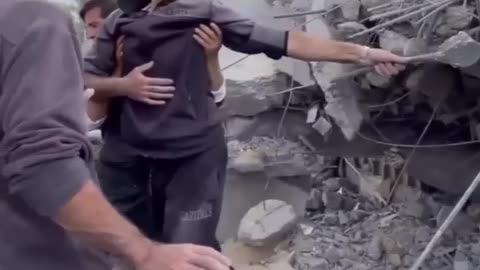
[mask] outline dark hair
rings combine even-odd
[[[108,15],[118,8],[117,3],[113,0],[88,0],[82,7],[79,13],[80,17],[84,20],[86,15],[86,13],[95,8],[100,8],[101,10],[101,16],[104,18],[108,17]]]

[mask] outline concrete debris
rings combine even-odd
[[[283,74],[276,74],[268,77],[260,77],[245,81],[241,81],[227,80],[227,88],[228,94],[225,100],[224,109],[229,116],[241,116],[250,117],[269,110],[275,107],[281,106],[282,102],[282,95],[275,95],[275,93],[286,89],[288,84],[287,79]]]
[[[309,197],[306,202],[306,210],[309,211],[317,211],[322,210],[323,206],[324,207],[322,199],[322,193],[320,190],[316,189],[312,189],[310,192]]]
[[[297,215],[293,207],[282,201],[276,200],[267,200],[250,209],[241,220],[238,232],[238,239],[246,244],[254,246],[262,246],[271,242],[279,239],[286,233],[293,229],[298,219]]]
[[[456,6],[452,6],[447,8],[446,7],[445,16],[445,20],[447,25],[456,30],[463,30],[467,28],[472,22],[473,18],[472,14],[476,11],[473,7]]]
[[[265,168],[264,160],[265,158],[263,154],[259,152],[251,150],[246,150],[248,151],[241,152],[238,157],[232,160],[231,167],[235,170],[241,173],[245,173],[258,172],[263,171]]]
[[[246,142],[241,142],[237,140],[228,141],[229,167],[240,173],[246,173],[259,172],[264,173],[269,177],[275,178],[280,177],[284,177],[305,176],[311,174],[308,168],[309,162],[304,154],[309,151],[301,144],[284,139],[277,139],[266,137],[254,137]]]
[[[408,42],[408,38],[401,34],[397,33],[393,31],[387,30],[388,31],[383,31],[379,36],[379,41],[380,47],[384,49],[392,52],[398,54],[403,54],[404,51],[407,43]]]
[[[470,262],[466,256],[461,251],[457,251],[454,260],[454,270],[473,270],[473,268],[470,263]]]
[[[377,261],[381,259],[383,255],[382,238],[382,236],[378,234],[373,237],[373,238],[370,242],[367,248],[367,255],[372,259]]]
[[[451,224],[449,229],[453,231],[455,233],[460,235],[472,233],[475,230],[477,230],[477,224],[473,221],[472,217],[471,217],[464,213],[459,213]],[[453,207],[447,206],[443,206],[439,212],[436,217],[437,226],[441,226],[447,217],[453,209]]]
[[[322,194],[322,198],[323,204],[324,204],[326,209],[331,210],[337,211],[341,209],[343,200],[342,195],[339,194],[335,192],[334,192],[327,191]]]
[[[322,136],[327,137],[328,135],[332,130],[332,124],[326,118],[322,117],[320,117],[313,125],[312,127],[322,135]]]

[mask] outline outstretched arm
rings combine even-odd
[[[319,38],[312,34],[298,31],[284,31],[262,26],[249,19],[249,18],[235,11],[220,0],[212,0],[212,11],[213,21],[217,23],[221,28],[224,34],[224,42],[226,46],[236,51],[252,54],[264,53],[268,56],[274,59],[278,59],[284,56],[288,56],[302,60],[309,61],[328,61],[346,63],[357,63],[375,65],[376,70],[384,75],[393,75],[399,72],[404,67],[401,65],[405,59],[384,50],[370,48],[359,45],[353,43],[330,40]]]

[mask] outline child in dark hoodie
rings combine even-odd
[[[376,70],[385,75],[395,74],[403,67],[395,64],[405,60],[388,52],[350,43],[323,40],[301,32],[288,32],[264,27],[234,11],[218,0],[118,0],[121,10],[106,19],[105,27],[96,42],[96,48],[85,60],[86,80],[89,87],[106,96],[111,96],[111,106],[104,128],[105,144],[100,155],[99,176],[106,194],[114,205],[150,236],[167,243],[192,243],[210,246],[220,250],[215,234],[220,215],[227,158],[227,152],[222,125],[222,118],[210,93],[211,85],[209,79],[205,54],[192,37],[199,27],[205,30],[213,21],[222,29],[224,45],[236,51],[251,54],[264,53],[275,60],[287,55],[301,60],[349,62],[375,65]],[[136,96],[140,93],[163,93],[175,87],[174,97],[164,106],[152,106],[124,96]],[[115,66],[114,56],[115,40],[124,35],[124,71],[121,78],[110,78]],[[153,60],[159,64],[147,69],[138,67]]]

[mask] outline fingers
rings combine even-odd
[[[223,34],[221,30],[218,26],[218,25],[214,23],[210,23],[210,28],[213,29],[213,30],[215,33],[217,37],[222,38],[223,36]]]
[[[199,36],[205,43],[209,44],[213,43],[213,41],[209,34],[205,32],[202,28],[197,28],[196,27],[194,36],[195,35]]]
[[[147,63],[139,66],[135,68],[138,71],[142,73],[149,70],[150,69],[154,66],[154,62],[152,61],[151,61]]]
[[[220,263],[225,266],[229,267],[232,265],[232,261],[227,257],[223,255],[219,252],[211,248],[200,246],[194,246],[194,252],[198,254],[202,255],[202,257],[208,257],[212,258]]]
[[[168,86],[173,85],[174,81],[170,79],[164,78],[155,78],[147,77],[147,84],[149,85],[164,86]]]
[[[226,265],[222,263],[214,258],[207,256],[196,256],[191,259],[190,263],[199,268],[209,270],[229,270],[229,266]]]
[[[194,38],[202,47],[207,48],[208,48],[209,45],[199,36],[196,34],[194,34],[193,38],[194,36]]]
[[[218,37],[214,31],[210,28],[207,26],[203,24],[202,25],[201,23],[200,28],[202,31],[203,32],[207,35],[210,40],[214,40],[218,38]]]
[[[162,100],[169,99],[173,98],[173,94],[160,93],[152,92],[148,92],[147,94],[148,98],[156,100]]]
[[[405,68],[403,65],[388,63],[381,63],[376,65],[375,66],[375,71],[379,74],[383,76],[388,77],[395,75],[396,75]]]
[[[149,86],[145,86],[141,89],[144,91],[158,93],[172,93],[175,91],[175,87],[171,86],[163,86],[147,85]]]
[[[142,98],[138,100],[142,102],[143,102],[143,103],[154,106],[162,106],[166,104],[166,101],[162,100],[157,100],[145,97],[146,98]]]

